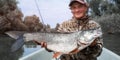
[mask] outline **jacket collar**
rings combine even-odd
[[[81,25],[82,24],[86,24],[89,20],[89,16],[87,14],[85,17],[78,19],[73,18],[72,20],[74,20],[77,24]]]

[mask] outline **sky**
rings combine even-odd
[[[42,18],[45,24],[49,24],[53,29],[55,27],[57,23],[62,23],[64,21],[71,19],[72,15],[70,10],[69,9],[69,5],[68,7],[70,0],[36,0],[39,7],[39,9],[41,13]],[[37,15],[40,19],[41,22],[41,17],[40,17],[38,9],[35,3],[35,0],[18,0],[19,4],[18,2],[18,6],[24,15],[24,16],[28,16]]]

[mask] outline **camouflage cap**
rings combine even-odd
[[[87,4],[84,0],[71,0],[69,6],[71,6],[74,2],[78,2],[87,6],[88,6],[88,2]]]

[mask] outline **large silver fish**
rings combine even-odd
[[[72,33],[66,33],[68,34],[62,33],[42,33],[38,32],[32,33],[25,33],[20,35],[19,33],[20,36],[16,36],[16,32],[18,35],[17,31],[10,31],[5,33],[12,37],[18,40],[17,41],[17,42],[14,43],[12,47],[13,51],[14,51],[16,50],[24,44],[24,42],[32,41],[34,40],[38,42],[46,42],[47,44],[47,48],[53,51],[54,52],[60,52],[62,54],[68,54],[75,50],[75,49],[80,50],[84,49],[85,48],[91,44],[97,37],[101,37],[102,33],[100,29],[98,28],[95,29],[85,30]]]

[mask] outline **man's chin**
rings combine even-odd
[[[76,19],[81,19],[83,17],[76,17]]]
[[[81,19],[84,15],[76,15],[75,18],[77,19]]]

